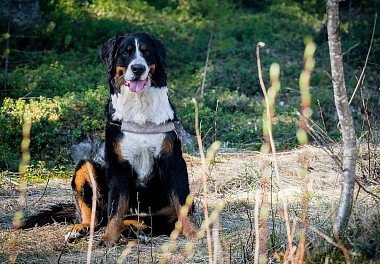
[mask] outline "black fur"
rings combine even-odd
[[[125,159],[116,148],[125,135],[121,130],[121,122],[112,118],[114,111],[110,98],[105,109],[107,118],[105,137],[105,165],[103,166],[90,160],[80,162],[77,167],[72,182],[72,187],[75,193],[79,214],[84,214],[78,201],[83,198],[86,208],[91,208],[93,192],[90,181],[79,172],[89,164],[93,169],[98,188],[98,196],[96,212],[97,227],[107,225],[104,238],[105,242],[117,242],[119,234],[120,224],[114,224],[114,219],[131,219],[136,218],[135,212],[145,213],[145,216],[138,217],[150,226],[148,231],[156,235],[169,235],[173,229],[179,213],[180,206],[184,205],[190,191],[186,164],[182,156],[181,143],[175,131],[166,132],[164,141],[167,147],[161,149],[160,155],[154,157],[152,172],[143,182],[139,182],[137,172],[132,168],[131,161]],[[121,91],[115,81],[117,67],[127,67],[132,58],[128,52],[133,53],[133,45],[135,38],[145,44],[144,58],[148,65],[153,68],[151,76],[153,89],[158,89],[167,86],[166,59],[166,52],[162,43],[150,34],[146,33],[124,34],[118,34],[110,39],[100,50],[100,56],[107,68],[107,80],[110,90],[110,96]],[[174,114],[173,120],[165,120],[170,121],[177,120],[174,107],[169,101]],[[82,229],[77,233],[86,233],[86,229]],[[77,177],[82,177],[83,181],[76,181]],[[80,182],[82,186],[76,186],[76,182]]]
[[[105,159],[106,163],[105,171],[107,180],[108,192],[108,217],[110,220],[117,217],[122,202],[127,202],[127,216],[130,210],[148,213],[155,215],[159,214],[163,208],[172,207],[174,210],[176,201],[181,205],[185,204],[186,198],[190,192],[186,164],[182,156],[181,143],[176,133],[173,131],[166,133],[165,141],[171,146],[170,150],[162,150],[159,156],[154,158],[154,162],[152,174],[148,180],[142,184],[138,183],[137,173],[132,167],[130,161],[126,160],[119,156],[120,153],[115,152],[115,144],[123,139],[123,134],[119,125],[110,118],[113,114],[109,113],[106,129]],[[144,33],[131,34],[114,37],[104,45],[101,50],[101,57],[111,71],[109,75],[110,92],[117,91],[114,79],[115,72],[113,72],[117,66],[127,67],[131,60],[127,52],[134,53],[133,44],[135,38],[146,44],[147,54],[144,53],[144,58],[149,66],[154,64],[155,69],[151,77],[152,81],[152,86],[159,88],[167,85],[166,62],[165,64],[166,54],[163,44],[150,34]],[[156,234],[162,232],[168,235],[173,228],[175,221],[168,220],[174,215],[159,216],[167,221],[159,221],[159,230],[152,229]],[[112,60],[107,60],[110,56],[112,54]],[[112,109],[111,105],[107,108]],[[178,215],[178,207],[176,214]],[[127,49],[129,45],[129,52]]]

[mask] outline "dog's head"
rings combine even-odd
[[[102,46],[100,54],[102,61],[106,63],[108,71],[108,80],[112,94],[116,92],[120,91],[122,85],[129,87],[130,91],[135,92],[139,92],[148,87],[153,86],[158,88],[167,86],[166,62],[165,64],[166,52],[162,42],[157,39],[149,33],[122,34],[118,34],[109,40]]]

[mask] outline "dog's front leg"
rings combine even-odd
[[[167,134],[166,138],[163,144],[162,151],[159,160],[159,162],[161,169],[169,180],[170,193],[172,201],[172,205],[175,210],[177,219],[179,219],[182,223],[182,232],[185,237],[195,237],[197,233],[197,228],[188,216],[181,216],[181,207],[185,205],[187,197],[190,195],[190,191],[186,164],[182,156],[181,144],[177,136],[174,132],[172,132]],[[190,215],[193,207],[193,203],[187,205],[189,208]]]
[[[127,210],[129,206],[129,199],[128,184],[125,175],[123,175],[121,168],[116,169],[114,165],[109,167],[112,168],[107,170],[107,174],[109,190],[108,195],[108,221],[105,233],[102,238],[102,242],[108,245],[110,244],[117,243],[120,238],[121,233],[123,226],[124,215]]]

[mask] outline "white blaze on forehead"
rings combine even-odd
[[[149,73],[149,69],[148,65],[139,48],[139,43],[137,38],[135,38],[135,52],[134,57],[135,57],[130,63],[128,66],[127,70],[125,73],[125,79],[128,80],[133,80],[135,77],[133,72],[132,71],[131,66],[135,64],[141,64],[145,66],[145,72],[141,75],[140,80],[143,80],[147,78]]]
[[[147,64],[144,58],[143,57],[141,52],[139,48],[139,44],[138,39],[135,39],[136,55],[136,61],[138,61],[138,63]]]

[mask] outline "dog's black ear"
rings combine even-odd
[[[157,51],[157,57],[158,62],[162,65],[162,67],[166,69],[167,65],[166,64],[166,51],[164,46],[162,42],[159,40],[155,38],[154,39],[155,44]]]
[[[152,40],[155,46],[157,66],[155,71],[152,77],[153,83],[158,87],[162,87],[167,86],[167,75],[166,70],[167,66],[166,61],[166,51],[163,43],[152,35],[148,33],[146,33]]]
[[[106,64],[108,71],[109,74],[111,74],[113,68],[115,57],[116,56],[120,40],[121,34],[118,33],[104,44],[102,46],[100,50],[100,57],[102,61]]]

